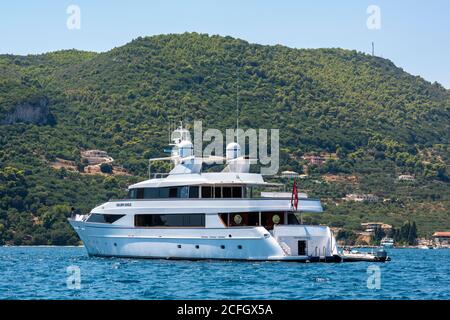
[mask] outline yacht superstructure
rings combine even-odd
[[[78,215],[68,220],[83,242],[89,255],[94,256],[104,256],[179,259],[211,259],[321,261],[342,261],[338,251],[336,241],[329,227],[304,225],[300,224],[297,216],[297,212],[323,212],[320,200],[302,197],[298,198],[298,209],[295,210],[289,193],[264,192],[259,193],[263,188],[276,186],[264,181],[262,175],[250,172],[250,159],[240,154],[240,146],[236,143],[231,143],[226,147],[225,168],[220,172],[202,172],[202,163],[215,160],[196,158],[193,154],[193,147],[187,130],[179,127],[172,136],[174,142],[171,156],[166,158],[158,158],[150,160],[169,160],[174,163],[174,167],[167,176],[149,179],[129,186],[127,199],[111,200],[94,208],[88,215]]]

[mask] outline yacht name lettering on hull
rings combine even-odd
[[[119,207],[130,207],[133,205],[130,203],[117,203],[116,206]]]

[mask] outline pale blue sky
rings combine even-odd
[[[450,0],[415,1],[408,0],[358,0],[346,1],[318,0],[312,1],[288,0],[284,1],[250,0],[180,0],[140,1],[46,0],[34,1],[16,0],[0,2],[0,53],[29,54],[72,48],[94,51],[105,51],[124,44],[137,37],[167,33],[180,33],[189,31],[238,37],[253,43],[268,44],[280,44],[297,48],[339,47],[367,52],[371,51],[371,41],[375,42],[375,53],[389,59],[410,73],[421,76],[432,82],[436,81],[450,89]],[[66,26],[67,15],[66,10],[71,3],[81,8],[81,30],[69,30]],[[369,15],[366,11],[369,5],[378,5],[381,10],[381,30],[369,30],[365,24]]]

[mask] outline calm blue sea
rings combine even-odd
[[[307,264],[288,262],[173,261],[107,258],[89,258],[83,247],[0,247],[0,299],[450,299],[450,249],[429,250],[411,249],[393,249],[389,251],[392,261],[387,263]],[[76,270],[80,271],[79,289],[77,289],[77,280],[68,277],[76,277]],[[379,266],[379,281],[374,278],[378,273],[372,266]]]

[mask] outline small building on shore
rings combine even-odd
[[[108,155],[106,151],[100,150],[83,150],[85,151],[81,151],[81,158],[86,160],[89,165],[96,165],[104,163],[111,163],[115,160],[114,159]]]
[[[413,175],[403,174],[404,175],[399,175],[398,178],[399,181],[415,181],[415,177]]]
[[[435,244],[440,245],[449,245],[450,243],[450,231],[444,231],[442,232],[435,232],[432,236],[435,243]]]
[[[302,157],[305,160],[309,162],[309,164],[313,165],[317,165],[320,166],[324,164],[326,160],[325,159],[325,158],[319,155],[306,155]]]
[[[390,231],[392,229],[392,225],[386,224],[382,222],[368,222],[366,223],[361,223],[361,226],[364,228],[365,232],[372,233],[376,232],[375,231],[380,229],[386,232]]]

